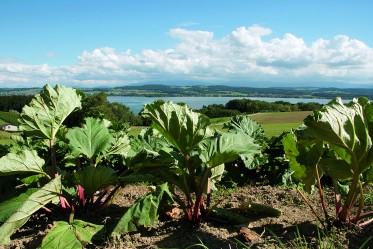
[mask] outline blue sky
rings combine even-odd
[[[85,87],[104,86],[118,86],[132,83],[151,82],[163,83],[194,82],[210,84],[237,84],[251,86],[346,86],[355,85],[373,87],[373,34],[372,1],[318,0],[313,1],[267,0],[195,1],[162,1],[140,0],[134,1],[92,0],[88,1],[78,0],[51,1],[41,0],[1,0],[0,5],[0,87],[32,87],[58,83],[65,85]]]

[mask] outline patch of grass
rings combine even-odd
[[[4,120],[0,118],[0,125],[8,124],[9,123]]]
[[[219,118],[211,118],[210,120],[211,124],[210,127],[214,129],[217,129],[218,131],[225,132],[227,131],[227,129],[223,129],[224,125],[224,123],[228,123],[231,119],[233,117],[221,117]]]
[[[303,122],[306,117],[313,112],[307,111],[303,111],[301,112],[284,112],[264,113],[260,113],[249,115],[253,120],[260,124],[265,132],[266,136],[270,138],[274,136],[279,136],[283,132],[288,132],[295,128],[299,127]]]
[[[261,125],[267,137],[270,138],[274,136],[279,136],[283,132],[288,132],[295,128],[299,127],[303,122],[306,117],[313,112],[307,111],[302,112],[282,112],[264,113],[260,113],[249,115],[249,117]],[[220,131],[227,131],[223,127],[224,123],[228,123],[232,117],[225,117],[223,118],[215,118],[211,119],[211,127],[216,129]]]
[[[222,117],[218,118],[211,118],[210,121],[212,125],[214,125],[224,123],[229,122],[232,117]]]
[[[19,118],[19,114],[18,113],[4,112],[0,112],[0,120],[2,120],[6,123],[9,123],[15,125],[19,125],[18,118]]]
[[[0,129],[0,139],[3,138],[10,138],[10,137],[12,134],[6,131],[1,131]]]
[[[292,128],[293,129],[298,127],[303,123],[301,122],[297,123],[279,123],[267,124],[263,124],[261,125],[267,137],[270,138],[274,136],[278,136],[284,132],[290,132]]]
[[[300,233],[298,227],[296,227],[296,231],[294,235],[295,237],[294,241],[291,242],[290,245],[285,245],[285,244],[274,232],[267,228],[269,232],[279,244],[279,248],[298,248],[305,249],[317,247],[317,248],[334,249],[344,248],[342,244],[338,240],[336,235],[335,230],[331,231],[321,230],[317,229],[317,237],[314,241],[310,241],[309,238]]]
[[[307,111],[301,112],[284,112],[264,113],[260,113],[249,115],[249,117],[260,124],[264,130],[267,137],[270,138],[274,136],[279,136],[283,132],[288,132],[295,128],[299,127],[303,122],[304,118],[311,114],[313,112]],[[219,131],[225,132],[228,130],[223,129],[224,123],[228,123],[232,117],[223,117],[219,118],[214,118],[210,119],[211,125],[210,127]],[[129,135],[136,136],[140,133],[141,129],[146,127],[138,126],[132,126]]]
[[[297,112],[276,112],[264,113],[260,113],[249,115],[250,119],[251,118],[260,124],[275,124],[290,123],[289,120],[292,123],[302,123],[305,118],[313,112],[310,111],[301,111]]]

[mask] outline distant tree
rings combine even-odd
[[[120,103],[116,102],[112,103],[108,101],[106,93],[102,92],[96,95],[83,96],[82,103],[82,109],[76,112],[64,123],[68,126],[80,126],[84,121],[84,117],[93,117],[102,119],[106,119],[112,122],[112,123],[116,123],[115,127],[127,127],[126,125],[122,125],[119,123],[125,124],[127,122],[128,126],[133,125],[141,125],[142,121],[140,117],[135,115],[128,107]]]
[[[11,110],[18,111],[16,112],[21,112],[24,106],[29,104],[33,96],[19,95],[12,95],[8,96],[0,96],[0,111],[8,112]]]
[[[236,99],[228,102],[225,106],[226,109],[233,110],[237,110],[242,113],[246,113],[251,114],[249,113],[268,112],[279,112],[302,111],[307,111],[320,110],[323,105],[318,103],[313,102],[309,103],[302,103],[292,104],[288,102],[284,101],[267,102],[259,100],[241,99]]]
[[[313,102],[306,103],[300,102],[301,103],[297,103],[298,109],[301,111],[307,111],[322,110],[320,109],[324,106],[323,105],[319,103]]]
[[[236,110],[232,110],[226,109],[224,105],[220,104],[210,104],[212,105],[204,106],[199,110],[196,110],[199,112],[203,114],[204,114],[210,118],[226,117],[239,115],[240,113],[240,112]]]

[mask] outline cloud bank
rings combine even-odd
[[[240,27],[223,37],[216,40],[212,32],[199,30],[190,30],[182,28],[177,28],[169,30],[169,36],[178,40],[177,46],[163,50],[145,49],[140,53],[132,54],[130,48],[126,51],[116,51],[115,48],[105,47],[83,52],[77,57],[77,64],[69,66],[31,65],[18,63],[12,60],[0,59],[0,87],[30,87],[56,83],[81,87],[108,86],[117,86],[140,82],[176,83],[180,81],[196,81],[210,84],[217,83],[239,83],[254,87],[256,82],[271,82],[273,86],[288,83],[300,85],[306,83],[340,82],[373,86],[373,49],[369,47],[363,42],[344,35],[338,35],[329,40],[321,38],[309,44],[305,43],[303,39],[290,33],[271,39],[264,39],[272,33],[271,29],[257,25],[247,27]]]

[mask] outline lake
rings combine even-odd
[[[222,104],[224,105],[231,100],[236,99],[242,99],[243,97],[147,97],[127,96],[108,96],[107,98],[109,102],[118,102],[123,104],[129,107],[135,114],[139,113],[145,104],[149,104],[157,100],[161,99],[167,101],[171,101],[175,103],[183,102],[187,104],[190,108],[195,109],[199,109],[205,106],[212,104]],[[304,103],[315,102],[322,104],[326,104],[331,100],[327,99],[315,99],[293,98],[275,98],[253,97],[244,97],[244,99],[260,100],[268,102],[283,101],[295,104],[295,103],[304,102]]]

